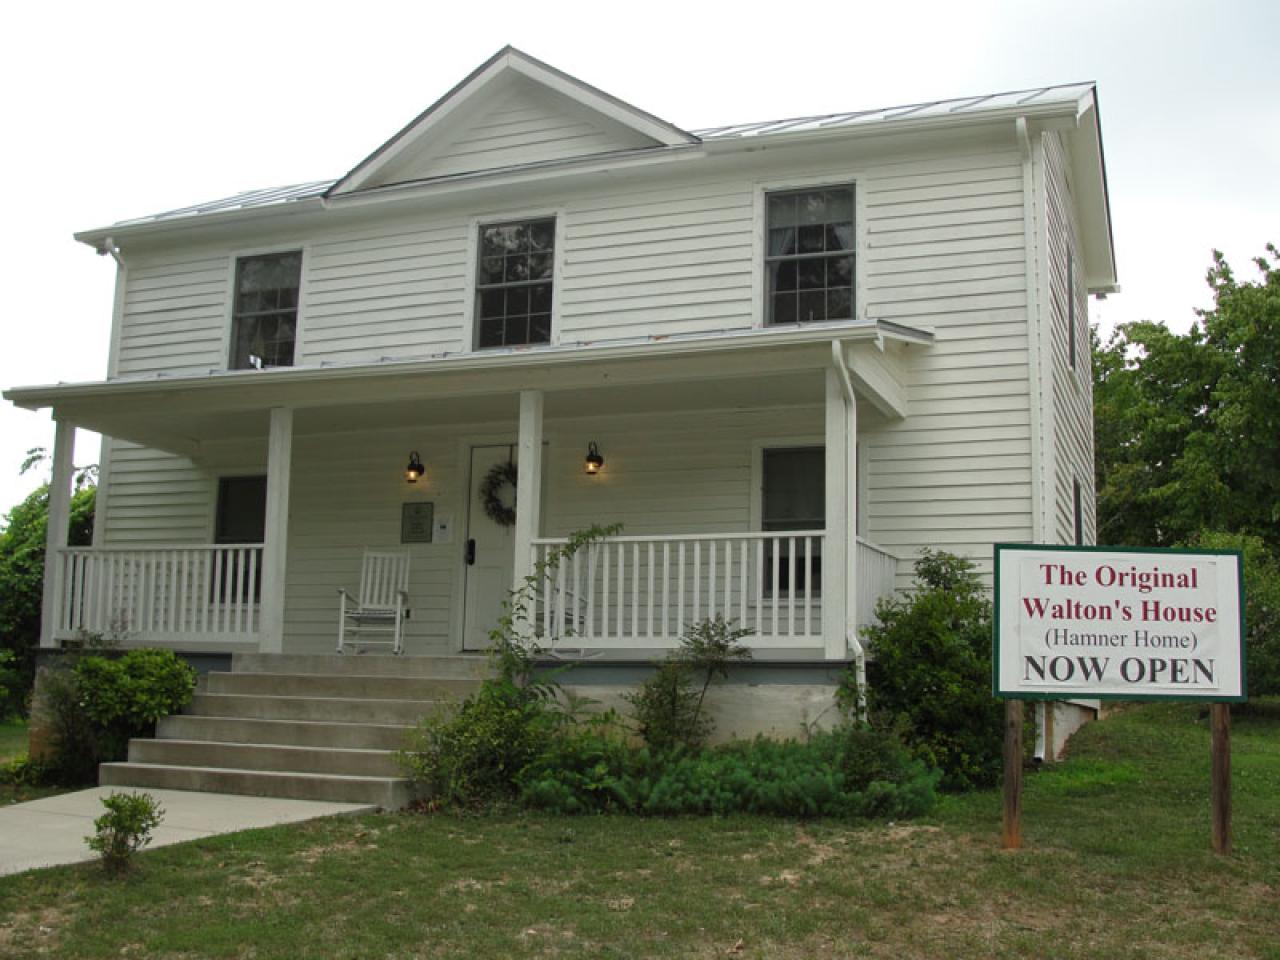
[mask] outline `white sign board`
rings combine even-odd
[[[994,688],[997,697],[1035,699],[1115,698],[1124,699],[1176,698],[1244,701],[1245,677],[1242,564],[1239,552],[1198,552],[1179,550],[1123,550],[1110,548],[996,545]]]

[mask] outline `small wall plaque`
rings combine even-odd
[[[415,501],[402,503],[401,543],[430,543],[433,539],[434,502]]]

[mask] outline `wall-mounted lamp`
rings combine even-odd
[[[417,451],[411,451],[410,458],[408,464],[405,469],[405,474],[406,478],[409,483],[415,483],[424,476],[425,470]]]
[[[585,472],[589,475],[596,475],[602,468],[604,464],[604,458],[600,453],[597,445],[595,441],[590,441],[588,448],[588,452],[585,459]]]

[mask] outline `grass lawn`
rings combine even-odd
[[[7,720],[0,722],[0,763],[6,762],[19,754],[27,752],[27,727],[25,722],[20,720]]]
[[[607,817],[563,818],[506,813],[466,817],[397,815],[336,819],[212,839],[146,853],[133,877],[112,883],[90,864],[0,879],[0,955],[8,957],[393,957],[1092,958],[1280,958],[1280,703],[1235,717],[1233,740],[1236,853],[1225,859],[1209,852],[1208,731],[1197,707],[1156,705],[1126,710],[1078,735],[1070,762],[1026,778],[1023,851],[999,850],[999,793],[950,798],[928,820],[906,824],[779,821],[758,818],[655,820]]]

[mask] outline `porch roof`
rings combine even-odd
[[[831,343],[839,343],[850,360],[859,394],[880,410],[901,412],[900,383],[894,373],[897,364],[878,360],[907,346],[932,344],[933,333],[886,321],[856,321],[636,340],[565,344],[362,363],[306,365],[265,370],[216,370],[194,375],[160,375],[95,382],[22,387],[6,390],[3,397],[28,410],[50,408],[55,419],[151,447],[196,457],[205,443],[266,435],[268,412],[277,406],[298,410],[301,432],[320,432],[404,423],[474,422],[510,416],[510,399],[521,390],[544,390],[552,415],[581,412],[581,392],[617,388],[671,406],[712,392],[716,401],[736,406],[821,401],[821,379],[796,378],[794,374],[823,369],[832,363]]]

